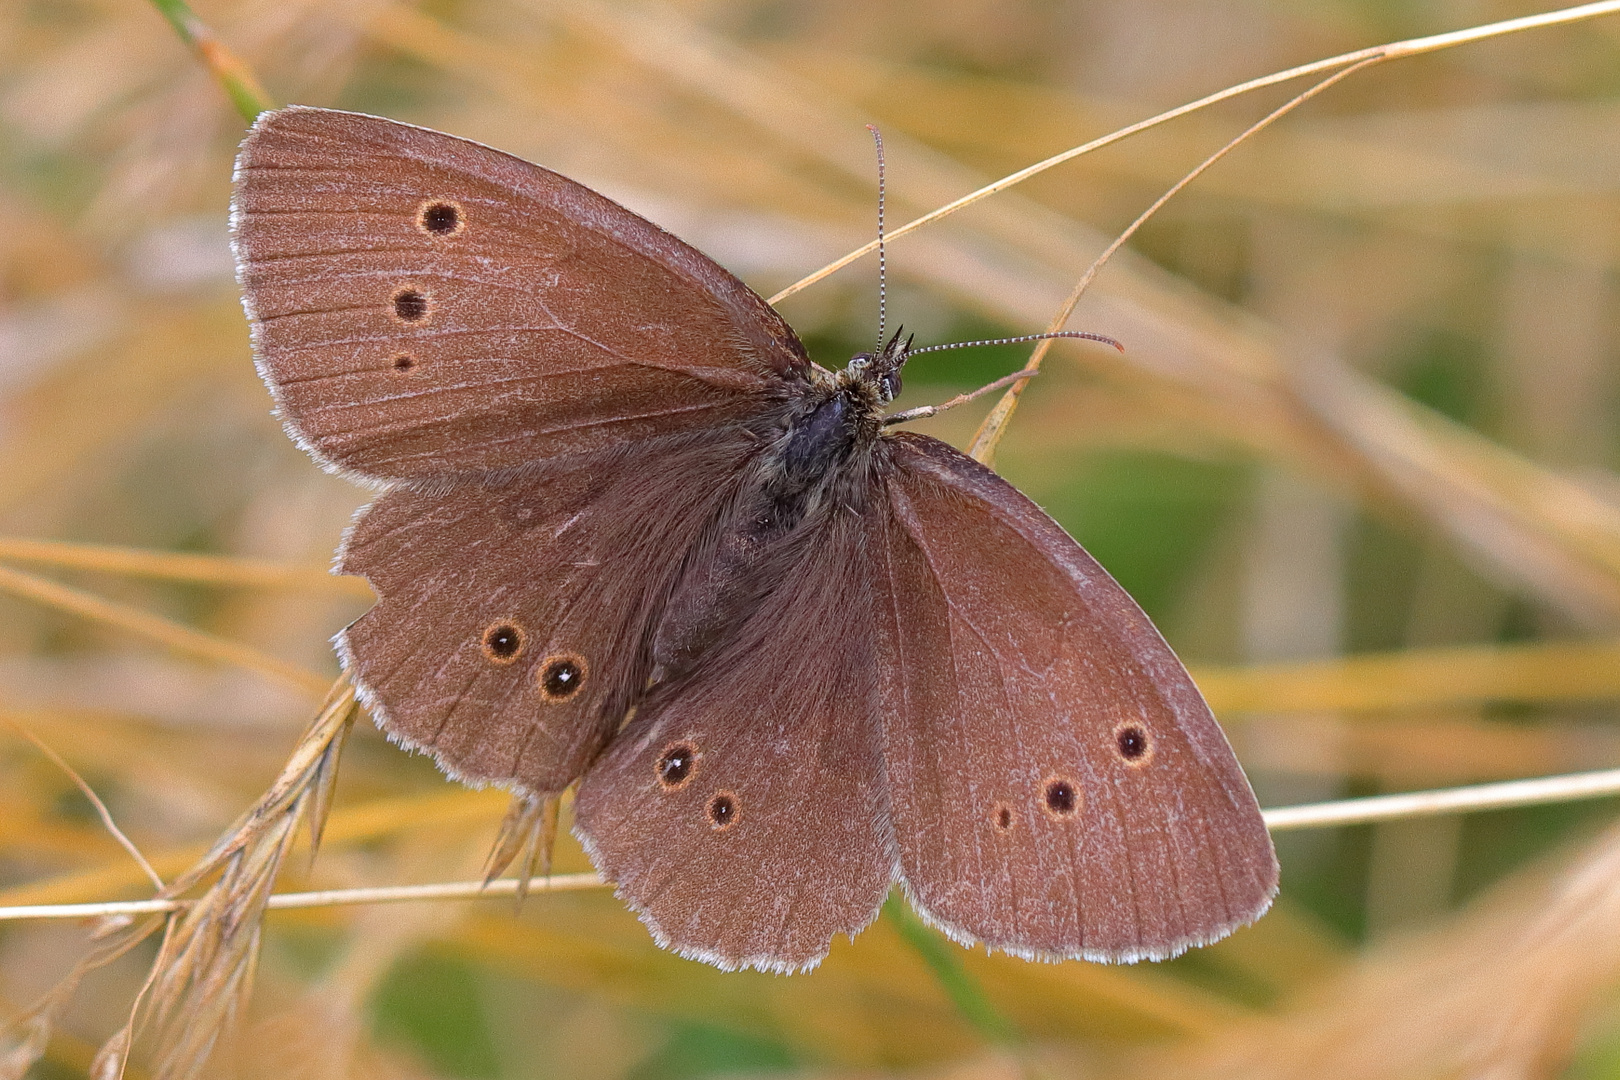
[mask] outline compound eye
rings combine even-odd
[[[900,372],[896,370],[887,373],[881,377],[880,382],[882,392],[887,400],[891,401],[898,397],[901,391],[902,381]]]

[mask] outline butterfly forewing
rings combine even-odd
[[[369,116],[295,107],[264,114],[245,142],[238,163],[232,216],[240,277],[259,364],[291,429],[305,447],[330,464],[377,478],[412,478],[510,467],[557,454],[583,452],[755,416],[765,401],[803,383],[809,364],[793,332],[758,296],[702,254],[609,200],[553,172],[459,138]]]
[[[871,522],[879,604],[877,638],[887,776],[903,882],[918,909],[953,936],[1022,955],[1119,960],[1165,957],[1224,935],[1263,912],[1275,890],[1278,868],[1249,784],[1183,666],[1127,594],[1046,515],[993,473],[936,440],[904,434],[880,443],[894,467],[887,475],[892,518]]]
[[[380,601],[344,633],[341,643],[347,667],[382,727],[400,742],[431,753],[451,774],[470,781],[502,783],[534,793],[559,792],[575,779],[616,730],[649,675],[644,637],[686,553],[707,524],[753,444],[739,433],[722,431],[665,439],[635,449],[555,462],[516,477],[465,483],[440,491],[403,488],[386,493],[362,514],[346,542],[340,569],[368,577]]]
[[[575,805],[578,832],[599,868],[648,924],[661,945],[723,967],[789,971],[811,967],[824,956],[835,933],[853,935],[874,919],[895,873],[883,788],[869,611],[868,577],[858,521],[844,511],[814,534],[803,559],[737,634],[671,696],[654,695],[582,781]]]

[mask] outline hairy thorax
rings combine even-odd
[[[821,383],[799,399],[787,403],[761,436],[761,447],[701,540],[688,555],[653,639],[652,683],[665,683],[685,677],[730,636],[792,572],[820,521],[829,515],[861,511],[870,492],[872,452],[880,431],[881,397],[870,382],[842,375]]]

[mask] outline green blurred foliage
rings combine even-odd
[[[417,954],[400,959],[378,987],[372,1003],[378,1032],[385,1041],[390,1039],[406,1041],[438,1074],[470,1080],[482,1080],[500,1075],[499,1061],[493,1050],[490,1031],[480,1002],[479,981],[472,966],[437,954]]]

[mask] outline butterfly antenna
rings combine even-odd
[[[1022,382],[1038,374],[1038,368],[1026,367],[968,393],[958,395],[940,404],[923,406],[891,414],[883,418],[882,425],[887,426],[928,418],[974,400],[987,393]],[[1072,331],[1062,331],[1006,338],[944,344],[912,350],[908,347],[906,351],[907,358],[929,352],[989,345],[1011,344],[1060,338],[1082,339],[1104,343],[1124,352],[1123,344],[1114,339],[1100,334]]]
[[[886,186],[884,149],[880,130],[875,126],[868,123],[867,127],[875,141],[878,179],[877,235],[879,263],[879,314],[877,336],[877,355],[882,355],[886,325],[886,264],[885,209]]]
[[[907,350],[908,358],[931,352],[971,347],[1013,344],[1062,338],[1088,340],[1109,345],[1123,353],[1125,347],[1116,339],[1096,333],[1072,331],[1061,331],[1029,335],[927,346],[921,349]]]

